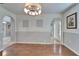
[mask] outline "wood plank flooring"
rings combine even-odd
[[[60,45],[56,45],[57,48],[56,49],[54,49],[54,45],[53,44],[21,44],[21,43],[17,43],[10,46],[3,51],[3,56],[78,56],[67,48],[65,46],[61,45],[61,47],[62,49],[60,50],[61,53],[59,53],[59,47],[60,47]],[[62,51],[61,51],[62,50]]]
[[[2,52],[0,52],[0,56],[2,56]]]

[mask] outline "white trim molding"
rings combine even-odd
[[[1,50],[0,48],[0,51],[4,51],[3,50],[11,45],[15,44],[15,42],[11,42],[8,46],[4,47],[3,46]]]
[[[54,42],[16,42],[16,43],[23,43],[23,44],[55,44]],[[60,43],[58,43],[56,42],[56,44],[60,44]],[[62,44],[62,43],[61,44]]]
[[[64,46],[66,47],[79,56],[79,53],[74,50],[67,45],[63,43]]]
[[[54,44],[52,43],[48,42],[50,43],[42,42],[15,42],[17,43],[28,44]]]

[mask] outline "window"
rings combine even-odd
[[[43,27],[43,20],[36,20],[36,26],[39,27]]]
[[[29,20],[23,20],[23,27],[29,27]]]

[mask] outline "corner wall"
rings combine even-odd
[[[79,55],[79,4],[78,4],[74,6],[70,9],[64,13],[63,26],[63,34],[64,44],[70,48],[72,50]],[[76,11],[77,13],[77,29],[67,29],[66,26],[66,17],[71,14],[75,13]]]

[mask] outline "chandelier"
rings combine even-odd
[[[26,5],[25,3],[24,11],[26,14],[31,15],[40,15],[41,13],[41,8],[40,4],[36,3],[27,3]]]

